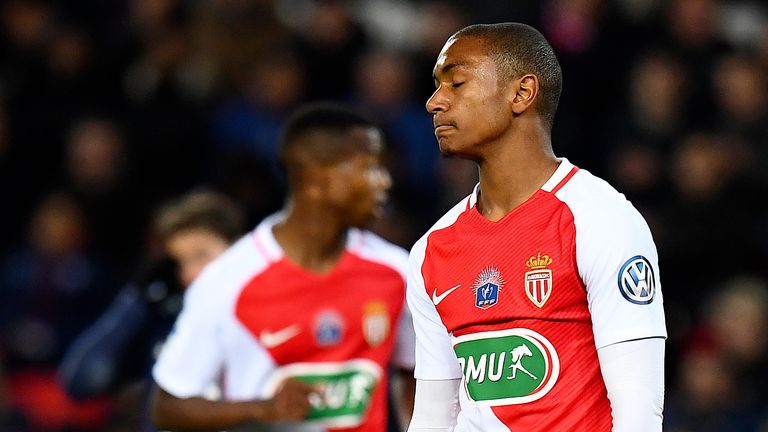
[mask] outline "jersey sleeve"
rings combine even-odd
[[[152,371],[153,378],[160,387],[174,396],[181,398],[203,396],[210,385],[215,383],[223,364],[223,352],[220,322],[225,313],[222,309],[220,296],[215,294],[222,288],[216,284],[216,276],[210,272],[204,271],[202,276],[190,286],[185,294],[184,305],[171,333],[168,338]]]
[[[627,200],[607,208],[602,208],[576,219],[576,252],[579,274],[586,287],[588,304],[592,319],[596,345],[598,349],[618,342],[651,337],[666,337],[665,321],[657,252],[648,225],[636,209]]]
[[[428,380],[457,379],[463,376],[456,356],[452,346],[451,337],[441,320],[431,300],[427,295],[421,270],[426,250],[426,237],[418,241],[412,249],[409,260],[406,296],[408,305],[412,315],[416,341],[415,355],[416,365],[414,374],[417,379]]]

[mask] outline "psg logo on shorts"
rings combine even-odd
[[[499,295],[503,285],[504,281],[500,273],[495,267],[490,266],[483,270],[477,278],[473,286],[473,290],[475,294],[475,306],[481,309],[487,309],[497,304],[499,300]]]
[[[619,290],[624,298],[630,302],[635,304],[642,305],[649,304],[653,301],[655,293],[655,276],[653,268],[648,260],[643,256],[638,255],[631,258],[624,263],[619,272],[618,281]]]

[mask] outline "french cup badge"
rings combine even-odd
[[[496,305],[499,301],[500,292],[504,284],[504,281],[498,269],[490,265],[480,273],[473,286],[473,290],[475,294],[475,306],[484,310]]]

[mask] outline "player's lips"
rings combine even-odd
[[[435,125],[434,130],[435,135],[438,135],[451,129],[455,129],[455,126],[450,124],[437,124],[439,125]]]

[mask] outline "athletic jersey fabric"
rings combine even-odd
[[[278,214],[268,218],[207,267],[187,291],[183,310],[153,370],[154,378],[160,387],[177,397],[200,396],[210,383],[220,381],[225,400],[249,400],[269,397],[283,379],[292,376],[322,384],[324,389],[312,402],[316,417],[308,429],[341,428],[345,430],[384,431],[386,419],[386,370],[389,360],[403,367],[413,367],[413,343],[408,343],[407,335],[413,332],[408,315],[403,313],[407,252],[369,232],[355,229],[349,230],[346,248],[335,267],[325,274],[316,274],[303,269],[288,260],[273,236],[272,228],[283,217]],[[404,328],[405,337],[395,341],[398,328]]]
[[[562,159],[555,173],[533,196],[495,223],[486,219],[475,209],[479,188],[451,209],[415,244],[411,252],[407,296],[416,332],[416,379],[433,380],[461,378],[457,431],[611,431],[611,411],[598,361],[597,349],[614,343],[648,337],[666,337],[656,249],[645,220],[625,198],[604,181]]]

